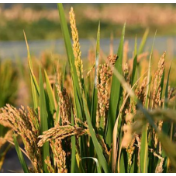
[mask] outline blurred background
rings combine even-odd
[[[73,5],[76,16],[77,27],[79,32],[79,36],[82,48],[83,56],[87,56],[87,46],[91,47],[95,41],[98,22],[101,21],[101,46],[105,52],[108,52],[107,44],[112,36],[116,39],[118,39],[121,33],[122,26],[126,22],[127,25],[126,30],[126,39],[134,38],[129,42],[129,49],[132,50],[133,48],[134,39],[136,37],[140,40],[141,37],[146,29],[149,28],[149,42],[153,37],[157,30],[156,49],[160,51],[167,50],[173,50],[172,52],[176,52],[171,47],[172,43],[176,42],[176,4],[64,4],[66,17],[68,21],[68,12]],[[62,40],[61,41],[62,35],[59,20],[59,16],[57,8],[57,4],[0,4],[0,57],[3,58],[22,58],[26,57],[26,49],[24,41],[23,30],[25,31],[33,54],[38,55],[44,50],[49,49],[54,52],[62,54],[64,51]],[[118,40],[114,42],[114,46],[118,45]]]

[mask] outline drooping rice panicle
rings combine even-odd
[[[43,146],[44,143],[48,141],[54,140],[56,139],[61,140],[71,136],[76,135],[80,136],[86,134],[88,134],[88,130],[86,128],[78,127],[75,126],[75,127],[70,124],[66,124],[63,126],[56,125],[55,127],[51,128],[43,133],[43,135],[40,135],[39,138],[40,139],[38,143],[39,148],[40,147]]]
[[[57,166],[57,173],[67,173],[66,162],[66,154],[64,150],[62,149],[62,145],[61,140],[56,139],[55,141],[51,141],[50,144],[54,157],[54,164],[56,168]]]
[[[60,117],[62,121],[62,125],[63,125],[69,121],[70,121],[71,113],[71,105],[70,100],[65,88],[63,87],[62,91],[61,88],[58,84],[57,88],[59,99],[59,117]]]
[[[37,145],[38,141],[39,129],[39,120],[37,116],[34,112],[33,110],[28,107],[27,106],[27,111],[22,107],[18,110],[15,108],[9,105],[5,105],[7,106],[1,109],[0,118],[0,124],[7,124],[8,128],[9,127],[22,138],[25,148],[26,152],[30,159],[34,168],[35,172],[43,172],[42,165],[42,159],[41,150]]]
[[[49,172],[50,173],[55,173],[55,171],[51,163],[50,157],[48,156],[45,160],[46,166],[47,164],[47,169]]]

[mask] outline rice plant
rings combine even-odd
[[[6,103],[11,103],[9,104],[15,105],[15,104],[17,97],[17,93],[18,87],[17,80],[18,74],[17,69],[15,65],[12,61],[8,60],[0,60],[0,107],[2,107],[6,105]],[[6,128],[4,126],[0,125],[0,171],[6,154],[10,146],[7,143],[6,139],[10,136],[11,132]]]
[[[21,108],[16,108],[11,105],[7,105],[0,110],[0,123],[9,128],[14,132],[13,136],[7,140],[14,145],[24,172],[61,173],[69,172],[94,173],[101,173],[116,172],[121,173],[174,172],[176,167],[176,158],[174,138],[175,118],[176,114],[175,109],[175,89],[169,85],[171,67],[167,74],[165,70],[165,52],[159,59],[157,68],[152,68],[153,50],[153,45],[149,57],[148,67],[145,71],[139,60],[143,51],[147,36],[148,30],[145,33],[142,40],[138,48],[136,41],[132,60],[125,59],[124,41],[126,24],[124,25],[118,49],[116,53],[111,53],[105,60],[101,60],[100,55],[100,23],[98,24],[96,50],[92,68],[84,75],[85,70],[81,56],[81,47],[79,41],[79,34],[76,25],[76,20],[73,8],[69,12],[72,42],[71,42],[62,4],[58,4],[59,14],[69,66],[64,66],[56,67],[54,76],[51,83],[47,73],[43,68],[39,67],[39,79],[37,79],[33,69],[33,65],[27,40],[25,33],[24,33],[28,54],[28,62],[33,102],[33,107]],[[19,147],[17,136],[20,136],[24,144],[25,150],[23,150]],[[32,168],[28,167],[22,155],[26,155],[31,162]],[[151,74],[153,69],[155,74]]]

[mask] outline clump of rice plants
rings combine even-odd
[[[47,72],[43,68],[39,68],[39,83],[37,80],[33,70],[33,64],[30,56],[30,52],[25,33],[24,32],[28,53],[28,62],[30,75],[33,103],[33,107],[25,109],[22,107],[18,109],[10,105],[1,108],[0,117],[0,123],[5,126],[11,128],[14,133],[12,143],[14,143],[21,164],[24,172],[47,172],[52,173],[79,172],[104,173],[113,172],[124,173],[171,172],[175,171],[176,165],[176,158],[174,138],[175,118],[176,114],[175,109],[175,90],[169,86],[169,79],[171,68],[166,75],[165,68],[165,53],[160,57],[157,68],[152,67],[152,60],[153,46],[152,46],[147,69],[143,71],[137,56],[142,55],[148,31],[145,33],[139,48],[135,42],[134,55],[132,62],[124,59],[124,46],[125,24],[123,28],[119,46],[116,54],[112,54],[103,61],[100,62],[100,23],[98,27],[95,59],[93,65],[86,75],[84,75],[84,69],[81,57],[81,50],[75,16],[73,9],[70,12],[70,22],[73,46],[71,42],[62,4],[58,4],[61,26],[64,38],[67,54],[69,66],[69,71],[65,66],[60,73],[56,68],[54,80],[51,85]],[[25,146],[25,151],[20,148],[17,141],[17,136],[20,136]],[[27,166],[23,157],[23,153],[31,160],[32,168]],[[155,74],[151,75],[153,69],[155,70]]]
[[[10,60],[0,60],[0,78],[1,76],[0,83],[0,89],[2,93],[0,95],[0,107],[4,106],[7,102],[14,105],[17,98],[17,87],[18,89],[17,79],[18,73],[16,65]],[[14,91],[11,91],[12,90]]]
[[[17,99],[18,81],[17,76],[18,78],[18,72],[16,67],[12,61],[8,60],[0,60],[0,108],[6,105],[6,103],[11,103],[9,104],[15,105]],[[5,156],[10,146],[10,145],[7,144],[7,139],[11,136],[12,132],[13,131],[8,131],[8,128],[6,128],[0,124],[0,171],[2,166]]]

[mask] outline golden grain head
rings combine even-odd
[[[50,157],[48,155],[47,158],[45,160],[45,164],[47,165],[47,169],[49,172],[50,173],[55,173],[55,171],[51,163]]]
[[[39,121],[38,117],[34,112],[33,110],[28,107],[26,112],[26,110],[22,107],[19,109],[14,108],[13,106],[7,105],[3,108],[0,114],[0,121],[4,121],[4,122],[9,124],[13,131],[17,133],[22,138],[26,152],[31,161],[34,168],[36,172],[43,172],[42,165],[42,160],[40,147],[39,149],[37,145],[38,140],[39,130]]]
[[[82,81],[81,81],[83,78],[83,64],[81,58],[81,54],[79,41],[78,30],[77,31],[75,16],[73,8],[72,7],[69,13],[70,21],[71,32],[72,34],[73,46],[73,50],[75,61],[75,65],[78,77],[79,81],[78,79],[81,89],[82,87]]]
[[[38,136],[39,140],[38,145],[40,147],[42,147],[45,142],[55,140],[55,139],[60,140],[64,139],[68,137],[70,137],[74,135],[80,136],[85,134],[89,134],[87,129],[80,127],[76,127],[75,125],[75,127],[70,124],[69,124],[62,126],[56,125],[55,127],[51,128],[48,130],[44,132],[43,131],[43,135],[40,135]]]
[[[137,86],[136,91],[135,89],[135,93],[139,100],[144,104],[146,97],[146,93],[147,81],[147,77],[145,77],[142,82],[141,85]]]
[[[62,147],[62,145],[61,140],[56,139],[55,141],[51,141],[50,144],[54,157],[54,161],[55,165],[57,168],[57,173],[67,173],[66,162],[66,154]]]
[[[61,86],[57,85],[56,86],[59,98],[59,105],[58,103],[59,109],[59,115],[58,122],[55,121],[55,124],[59,123],[59,122],[60,117],[62,121],[62,125],[66,124],[69,120],[70,122],[71,114],[71,102],[68,94],[65,88],[63,87],[61,91]]]
[[[159,106],[161,106],[161,85],[162,79],[164,72],[165,56],[166,52],[165,54],[165,51],[159,60],[157,69],[154,75],[153,85],[152,94],[152,107],[155,108]]]

